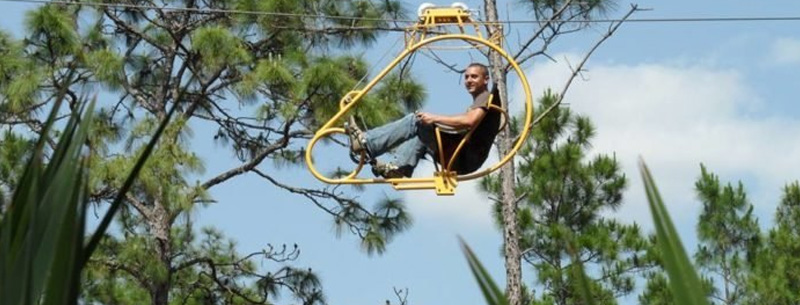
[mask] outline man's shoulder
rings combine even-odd
[[[484,90],[484,91],[478,94],[473,97],[473,102],[470,108],[488,107],[487,106],[490,94],[489,90]]]
[[[474,95],[474,100],[477,101],[485,101],[489,99],[490,94],[489,90],[485,90],[483,91],[475,96]]]

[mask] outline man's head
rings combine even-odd
[[[475,95],[487,90],[488,85],[489,81],[489,72],[488,67],[480,63],[471,63],[467,68],[464,73],[465,86],[467,90],[470,94]]]

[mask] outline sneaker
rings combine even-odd
[[[379,176],[387,179],[398,178],[411,177],[411,170],[407,166],[399,167],[391,163],[374,162],[372,165],[372,171],[375,176]]]
[[[351,116],[348,121],[345,125],[345,130],[349,137],[350,143],[350,147],[351,153],[357,155],[366,150],[366,137],[364,133],[358,126],[355,121],[355,117]]]

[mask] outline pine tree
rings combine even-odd
[[[517,35],[520,39],[519,48],[506,50],[520,66],[537,57],[544,56],[553,60],[548,51],[556,39],[560,36],[578,32],[588,27],[589,23],[577,22],[573,21],[590,20],[609,11],[617,3],[612,0],[597,0],[583,1],[561,0],[544,1],[538,0],[524,0],[514,4],[525,5],[534,19],[546,21],[539,24],[539,28],[533,28],[531,33],[524,35]],[[515,196],[516,182],[514,178],[517,174],[515,162],[510,162],[501,168],[499,172],[501,189],[497,194],[497,198],[502,202],[500,211],[502,215],[504,245],[503,254],[505,259],[506,277],[506,292],[510,305],[523,305],[524,294],[521,280],[522,276],[521,264],[522,256],[521,246],[517,243],[520,238],[518,219],[518,201],[521,199]],[[489,51],[484,54],[488,59],[493,82],[498,89],[500,99],[504,103],[508,103],[508,74],[512,68],[510,63],[504,61],[498,52]],[[499,17],[498,8],[498,0],[483,0],[487,32],[491,35],[502,35],[505,31]],[[562,89],[561,97],[566,92],[575,77],[580,74],[586,61],[603,42],[614,33],[622,22],[610,24],[608,30],[585,55],[584,60],[574,68],[572,75]],[[511,151],[516,134],[506,127],[496,142],[498,154],[503,157]],[[626,19],[637,9],[634,4],[622,20]]]
[[[755,258],[755,253],[760,245],[760,231],[757,220],[753,214],[753,207],[748,200],[743,186],[740,181],[736,187],[730,184],[722,186],[717,176],[707,170],[705,166],[701,164],[701,175],[695,185],[697,195],[702,204],[702,211],[699,218],[697,228],[699,243],[695,257],[699,267],[708,272],[709,279],[714,283],[714,290],[711,295],[712,300],[728,305],[741,304],[746,294],[746,276]]]
[[[0,31],[0,125],[9,126],[0,133],[0,216],[5,210],[5,202],[9,201],[13,187],[17,184],[17,179],[21,172],[33,143],[12,127],[31,123],[30,119],[31,113],[25,110],[23,103],[33,94],[34,85],[28,83],[31,74],[35,74],[33,64],[25,56],[21,43],[12,39],[8,33]]]
[[[578,258],[590,274],[593,297],[600,304],[617,304],[617,298],[633,292],[635,275],[649,268],[646,253],[649,244],[637,224],[626,224],[604,217],[601,213],[615,210],[622,203],[622,193],[628,181],[613,157],[601,154],[587,160],[587,152],[596,131],[587,117],[576,115],[566,108],[557,108],[532,130],[532,140],[525,145],[519,154],[522,159],[517,176],[516,196],[521,196],[519,216],[520,242],[524,261],[536,271],[533,299],[533,304],[583,304],[574,284],[575,263],[571,257]],[[499,180],[494,177],[483,181],[483,186],[494,194],[500,191]],[[548,91],[540,102],[540,110],[553,104],[558,97]],[[502,223],[501,210],[497,205],[498,223]],[[574,247],[575,257],[567,248]]]
[[[698,198],[702,204],[702,211],[697,224],[699,243],[695,256],[699,271],[703,272],[703,284],[711,301],[718,304],[796,304],[800,297],[800,275],[800,260],[796,256],[800,242],[800,183],[796,182],[786,185],[783,190],[783,196],[777,208],[774,227],[762,235],[743,185],[740,181],[735,187],[731,184],[722,185],[718,177],[701,165],[701,174],[695,185]],[[664,271],[659,269],[648,272],[646,288],[639,297],[640,304],[674,304]],[[653,252],[651,256],[658,262],[659,253]]]
[[[748,280],[748,291],[746,304],[796,304],[800,298],[800,259],[796,255],[800,249],[800,183],[796,182],[784,186],[782,199],[777,208],[774,227],[770,230],[765,238],[763,246],[758,252],[754,269]]]
[[[639,305],[668,305],[675,304],[675,300],[669,283],[669,279],[666,271],[664,268],[664,263],[660,249],[657,244],[656,235],[650,235],[649,240],[649,248],[646,255],[646,261],[654,263],[655,267],[648,270],[645,273],[646,282],[642,291],[638,298]],[[704,291],[709,298],[714,290],[714,284],[709,277],[701,277],[701,284]]]

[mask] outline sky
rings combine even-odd
[[[763,227],[769,227],[784,184],[800,179],[800,109],[796,105],[800,89],[800,21],[776,22],[742,22],[626,23],[598,49],[586,66],[587,72],[572,85],[564,100],[572,110],[593,120],[597,133],[590,154],[614,154],[630,181],[619,210],[605,212],[606,216],[642,225],[648,232],[653,229],[636,163],[640,157],[647,161],[688,250],[696,248],[695,225],[701,207],[692,190],[703,163],[724,182],[743,183]],[[468,242],[498,281],[503,282],[504,270],[500,251],[502,235],[491,220],[490,201],[471,183],[461,184],[454,197],[438,197],[427,191],[398,192],[384,186],[369,186],[364,198],[401,197],[407,204],[415,221],[412,227],[392,240],[385,254],[370,256],[359,248],[357,237],[335,234],[331,218],[307,201],[273,187],[254,175],[246,175],[212,189],[211,194],[218,202],[194,213],[199,224],[215,226],[237,241],[240,252],[247,253],[264,248],[268,244],[298,244],[302,254],[293,265],[312,268],[321,277],[329,304],[384,304],[385,300],[397,301],[392,288],[408,289],[408,304],[483,304],[483,300],[458,247],[458,235]],[[633,1],[646,10],[634,14],[632,18],[667,18],[792,16],[800,15],[800,2],[792,0],[752,1],[739,0],[675,1]],[[606,28],[601,24],[580,34],[559,39],[549,51],[554,61],[541,59],[525,66],[533,92],[539,97],[546,87],[560,91],[570,72],[569,65],[577,63]],[[428,86],[427,111],[455,113],[469,102],[457,75],[420,57],[411,70]],[[237,164],[226,148],[214,144],[198,130],[192,144],[204,153],[208,178]],[[0,28],[20,37],[24,12],[35,5],[1,2]],[[261,168],[272,171],[290,182],[309,187],[323,186],[303,168],[276,169],[266,164]],[[384,62],[378,60],[401,36],[390,32],[363,53],[378,70]],[[499,1],[500,15],[522,20],[525,12],[512,1]],[[509,37],[531,30],[532,24],[512,25]],[[609,12],[609,17],[620,17],[630,2],[617,2],[619,9]],[[526,282],[531,285],[534,276],[530,268],[522,267]],[[465,63],[470,59],[464,54],[450,54],[454,60]],[[519,86],[512,87],[512,100],[519,101]],[[406,7],[413,12],[421,1],[409,1]],[[463,1],[473,8],[479,8],[482,1]],[[431,166],[425,163],[417,172],[431,172]],[[635,296],[623,300],[622,304],[636,304]],[[398,53],[401,43],[390,52]],[[266,270],[276,266],[264,263]]]

